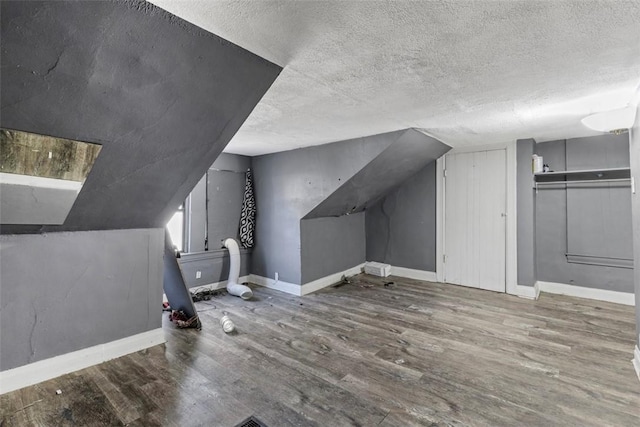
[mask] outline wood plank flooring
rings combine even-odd
[[[492,426],[640,426],[640,384],[631,364],[635,331],[633,307],[547,294],[536,301],[451,285],[429,283],[394,277],[383,279],[360,274],[353,283],[300,298],[256,286],[254,300],[248,302],[226,294],[197,304],[204,330],[177,330],[165,319],[167,343],[40,384],[0,396],[0,426],[128,425],[133,426],[234,426],[252,414],[269,426],[411,426],[415,425]],[[217,320],[227,313],[237,325],[237,333],[225,336]]]

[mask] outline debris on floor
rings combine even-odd
[[[344,274],[341,278],[340,282],[336,283],[338,284],[333,285],[333,288],[337,288],[352,283],[351,278],[352,277],[348,277],[345,275]]]
[[[228,316],[227,314],[220,319],[220,323],[224,332],[228,334],[234,332],[235,330],[235,325]]]
[[[211,298],[225,295],[227,292],[223,289],[215,289],[215,290],[204,288],[200,288],[190,292],[193,302],[206,301],[210,300]]]
[[[198,316],[196,315],[190,318],[188,318],[186,314],[182,311],[172,310],[170,314],[169,319],[179,328],[195,328],[199,330],[201,329],[201,324]]]
[[[392,281],[388,281],[390,282],[385,282],[384,285],[384,287],[390,287],[394,285],[394,282]]]
[[[58,389],[56,391],[56,395],[60,395],[62,394],[62,390]]]

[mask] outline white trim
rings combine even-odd
[[[635,297],[634,293],[630,293],[592,288],[559,283],[541,281],[537,281],[536,284],[541,292],[545,292],[565,295],[583,298],[603,301],[621,304],[633,306],[635,305]]]
[[[280,280],[276,280],[253,274],[249,275],[249,282],[265,287],[298,296],[301,296],[301,289],[300,285],[282,281]]]
[[[638,346],[636,345],[634,349],[634,357],[632,360],[632,362],[639,380],[640,380],[640,350]]]
[[[452,154],[483,151],[500,150],[505,149],[506,165],[506,212],[505,273],[505,291],[509,294],[530,297],[531,291],[527,289],[521,289],[517,282],[517,171],[516,140],[509,142],[479,146],[458,147],[451,150],[446,154]],[[437,281],[441,282],[445,280],[444,273],[444,265],[442,261],[442,254],[445,253],[446,237],[444,232],[445,210],[445,181],[442,177],[442,162],[440,162],[440,171],[437,170],[436,183],[437,187],[436,192],[436,263]],[[441,236],[440,241],[437,236]]]
[[[189,290],[192,291],[197,289],[216,290],[226,288],[228,283],[228,279],[223,281],[201,285],[189,287]],[[248,275],[239,277],[238,282],[241,284],[245,282],[250,282],[250,275]]]
[[[515,292],[510,294],[520,297],[528,299],[537,300],[539,295],[539,288],[537,284],[533,286],[516,285]]]
[[[540,291],[540,287],[538,281],[536,281],[534,285],[535,291],[535,299],[537,300],[539,297]]]
[[[75,351],[15,368],[0,372],[0,394],[2,394],[35,384],[48,380],[116,358],[154,346],[165,342],[164,332],[161,327],[153,330],[110,342]]]
[[[339,282],[342,276],[348,276],[360,274],[365,263],[363,263],[346,270],[329,275],[302,285],[276,280],[253,274],[249,276],[248,281],[261,286],[298,296],[303,296],[317,291],[323,288],[330,286]]]
[[[506,233],[506,255],[505,266],[506,270],[505,277],[505,291],[509,294],[513,294],[521,296],[521,290],[517,282],[517,184],[517,167],[516,140],[509,142],[506,146],[506,179],[507,183],[506,196],[506,212],[507,216]]]
[[[356,275],[361,273],[365,263],[363,263],[356,266],[346,270],[342,272],[335,273],[313,281],[306,283],[301,286],[301,295],[306,295],[314,292],[321,289],[332,285],[337,283],[341,280],[342,276],[349,276]]]
[[[392,266],[391,269],[391,275],[403,277],[417,280],[421,280],[431,282],[437,282],[437,276],[436,272],[428,271],[406,268],[402,267]]]
[[[444,282],[444,278],[445,266],[443,257],[445,252],[444,241],[444,199],[445,195],[443,190],[445,185],[444,181],[445,157],[443,156],[436,160],[436,244],[436,282]]]
[[[83,182],[68,180],[43,177],[0,172],[0,184],[5,185],[17,185],[22,186],[44,188],[64,190],[69,190],[79,192],[82,188]]]

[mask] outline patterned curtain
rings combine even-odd
[[[253,234],[255,226],[256,206],[254,196],[252,178],[252,174],[249,169],[246,174],[246,181],[242,207],[241,214],[239,235],[240,233],[240,241],[244,248],[252,248],[254,244]]]

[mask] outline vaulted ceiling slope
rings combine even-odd
[[[360,212],[364,210],[392,189],[400,185],[429,163],[444,155],[451,147],[414,129],[408,129],[387,134],[393,141],[387,148],[346,181],[306,215],[301,219],[307,219],[323,217],[335,217]]]
[[[635,0],[419,1],[258,1],[152,0],[156,5],[286,68],[226,149],[230,152],[251,155],[268,153],[408,128],[420,128],[452,147],[495,143],[530,137],[540,141],[596,134],[580,124],[580,119],[592,112],[626,105],[640,79],[640,2]]]
[[[103,148],[63,226],[2,226],[2,233],[50,231],[162,227],[224,148],[281,71],[280,67],[178,18],[146,1],[51,1],[47,2],[1,1],[1,54],[2,70],[1,127],[102,144]]]

